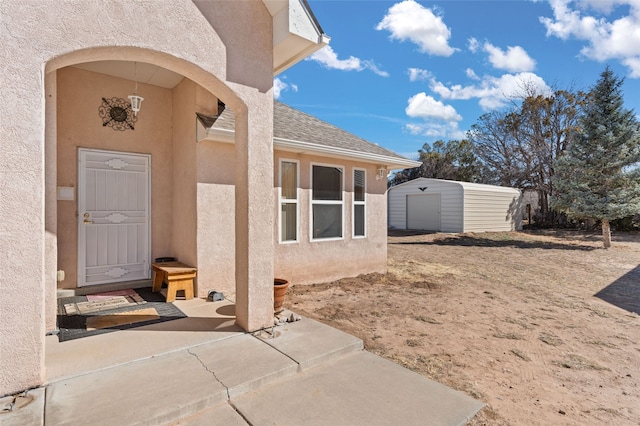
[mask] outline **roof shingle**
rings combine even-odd
[[[374,154],[405,160],[405,158],[387,149],[363,139],[324,121],[275,100],[274,105],[274,139],[281,139],[315,144],[369,154]],[[234,113],[227,107],[215,122],[213,128],[234,131],[235,127]]]

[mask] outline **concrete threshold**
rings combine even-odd
[[[275,327],[272,333],[246,333],[229,330],[210,340],[211,336],[190,337],[192,330],[179,338],[167,330],[160,333],[149,330],[155,341],[167,332],[185,346],[162,354],[127,360],[123,357],[119,365],[97,367],[85,360],[82,368],[63,375],[66,366],[45,388],[30,391],[31,404],[8,414],[0,414],[0,424],[89,425],[182,425],[186,426],[267,424],[288,425],[462,425],[484,406],[478,401],[365,351],[360,339],[310,319],[303,320]],[[101,358],[102,340],[98,339],[86,348],[87,357]],[[110,334],[131,343],[132,336],[116,332]],[[111,336],[103,342],[113,343]],[[178,334],[182,326],[175,325]]]
[[[318,364],[334,359],[337,354],[362,349],[362,344],[358,339],[309,319],[274,328],[279,336],[268,342],[251,334],[241,333],[168,353],[78,375],[58,378],[47,386],[45,412],[46,424],[56,425],[75,424],[99,424],[138,425],[167,424],[188,417],[235,398],[294,376],[302,369],[299,360],[304,364],[309,359]],[[287,346],[284,351],[275,348],[280,337]],[[320,336],[326,340],[322,345],[310,344]],[[296,336],[297,346],[288,340],[289,334]],[[306,352],[302,347],[316,348]]]

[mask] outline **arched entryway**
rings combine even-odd
[[[80,8],[76,2],[60,2],[53,8],[46,2],[10,2],[2,9],[6,30],[5,48],[0,55],[6,65],[2,83],[11,100],[3,110],[2,190],[3,200],[1,233],[8,252],[0,261],[8,287],[3,295],[3,311],[7,312],[0,335],[8,354],[0,370],[0,391],[4,394],[40,385],[44,382],[45,333],[55,327],[56,274],[58,263],[58,186],[62,186],[63,199],[68,183],[58,182],[59,147],[57,82],[58,71],[82,63],[110,60],[145,63],[175,72],[221,100],[234,111],[236,119],[235,164],[241,164],[234,171],[236,311],[238,324],[248,330],[258,329],[272,323],[273,271],[273,212],[263,207],[272,204],[273,176],[272,116],[273,102],[270,86],[273,76],[273,19],[263,2],[214,2],[202,8],[192,2],[84,2]],[[250,34],[240,23],[253,21]],[[47,16],[47,25],[42,24],[42,16]]]
[[[147,157],[148,194],[142,194],[148,201],[147,233],[126,246],[111,248],[114,255],[140,248],[147,238],[146,266],[141,262],[128,268],[115,265],[96,279],[95,284],[117,288],[117,282],[127,282],[126,273],[139,266],[147,268],[147,275],[133,277],[148,281],[149,260],[171,255],[199,268],[197,292],[203,298],[210,288],[232,293],[242,308],[238,310],[238,323],[245,328],[262,328],[250,325],[249,305],[270,302],[268,297],[250,301],[249,279],[236,279],[237,272],[242,277],[248,276],[241,268],[249,262],[229,257],[229,253],[246,253],[247,240],[227,231],[243,226],[236,223],[237,199],[248,200],[236,183],[245,168],[242,162],[248,131],[241,128],[248,123],[239,119],[236,131],[237,144],[215,147],[209,142],[198,144],[196,140],[196,113],[216,115],[221,104],[237,109],[240,118],[247,109],[244,103],[225,83],[198,67],[166,54],[135,48],[98,48],[74,52],[50,61],[46,69],[46,92],[50,94],[46,114],[46,218],[48,233],[46,264],[51,276],[61,278],[59,271],[64,271],[64,281],[47,283],[47,330],[55,329],[56,293],[58,289],[76,289],[94,285],[82,272],[88,263],[83,256],[90,251],[85,244],[84,224],[93,222],[85,211],[88,186],[78,165],[82,156],[104,154],[126,164],[126,158]],[[105,115],[105,105],[122,103],[134,89],[145,99],[137,116],[113,125]],[[109,236],[92,234],[93,244],[107,249]],[[130,233],[135,236],[145,228],[140,226]],[[114,183],[110,191],[117,192],[119,183]],[[100,196],[109,196],[103,189]]]

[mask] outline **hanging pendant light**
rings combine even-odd
[[[137,114],[140,110],[141,104],[144,98],[137,95],[138,82],[137,81],[137,64],[138,63],[134,62],[134,73],[135,87],[134,94],[128,96],[131,104],[131,108],[137,118]]]

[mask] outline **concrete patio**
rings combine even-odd
[[[234,304],[228,301],[211,302],[201,299],[175,301],[188,318],[59,343],[56,336],[48,336],[46,350],[47,386],[29,391],[21,398],[0,398],[0,407],[5,408],[15,401],[15,411],[0,414],[0,425],[60,425],[75,424],[108,425],[338,425],[463,425],[484,405],[476,400],[365,351],[360,339],[307,318],[253,334],[246,333],[234,325]]]

